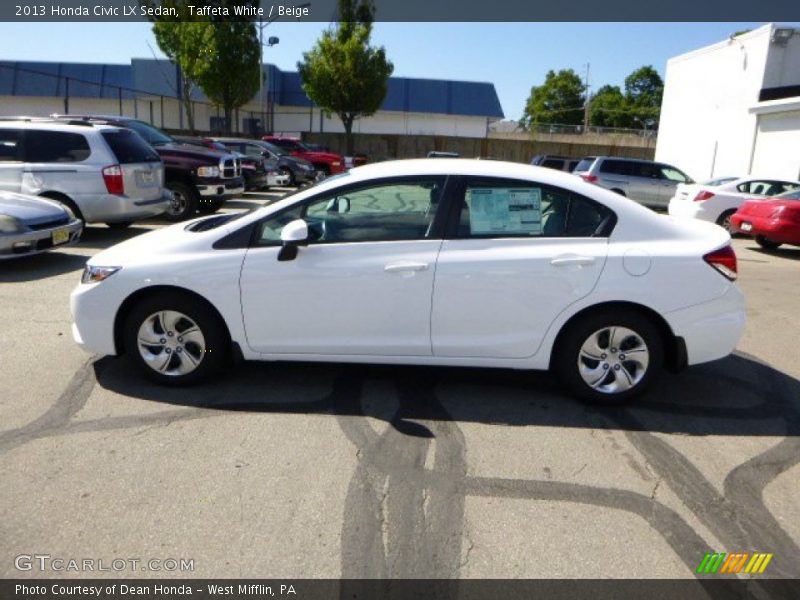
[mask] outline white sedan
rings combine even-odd
[[[716,223],[731,232],[730,218],[746,200],[771,197],[800,188],[800,182],[755,177],[733,178],[726,177],[713,180],[703,183],[679,184],[668,206],[668,213],[673,216],[694,218]]]
[[[727,232],[704,222],[681,223],[570,175],[539,167],[492,161],[425,159],[387,162],[356,168],[252,212],[211,216],[138,236],[93,256],[71,298],[74,340],[87,350],[104,355],[127,354],[149,377],[166,384],[192,383],[219,372],[231,356],[268,361],[286,360],[552,369],[575,396],[594,402],[623,401],[645,390],[664,364],[674,370],[727,356],[738,342],[745,323],[744,299],[735,283],[737,265]]]

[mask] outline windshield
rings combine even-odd
[[[136,120],[127,120],[123,122],[124,126],[135,131],[152,146],[156,146],[173,143],[174,139],[152,126],[144,122]]]
[[[787,192],[774,197],[775,199],[788,200],[800,200],[800,189]]]

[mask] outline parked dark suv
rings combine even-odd
[[[174,199],[165,215],[169,220],[178,221],[192,217],[198,211],[204,214],[215,212],[229,199],[244,193],[245,187],[239,158],[232,154],[181,143],[162,131],[140,120],[122,116],[90,115],[52,115],[56,118],[68,120],[80,120],[126,127],[135,131],[154,148],[163,161],[165,169],[165,187],[172,191]]]

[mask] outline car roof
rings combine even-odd
[[[11,127],[21,127],[33,129],[37,129],[61,131],[79,131],[83,132],[95,130],[119,130],[119,126],[101,123],[77,123],[59,119],[31,117],[12,117],[6,118],[4,117],[0,119],[0,127],[8,126]]]

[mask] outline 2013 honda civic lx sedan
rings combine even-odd
[[[735,284],[737,265],[727,232],[708,222],[677,222],[614,193],[550,169],[502,162],[453,159],[383,162],[354,169],[251,212],[208,217],[141,235],[92,257],[71,297],[74,339],[84,348],[103,355],[128,354],[152,379],[167,384],[194,383],[219,371],[232,354],[247,359],[382,363],[553,370],[575,397],[594,402],[620,402],[643,392],[663,365],[677,369],[727,356],[738,342],[745,323],[744,298]]]

